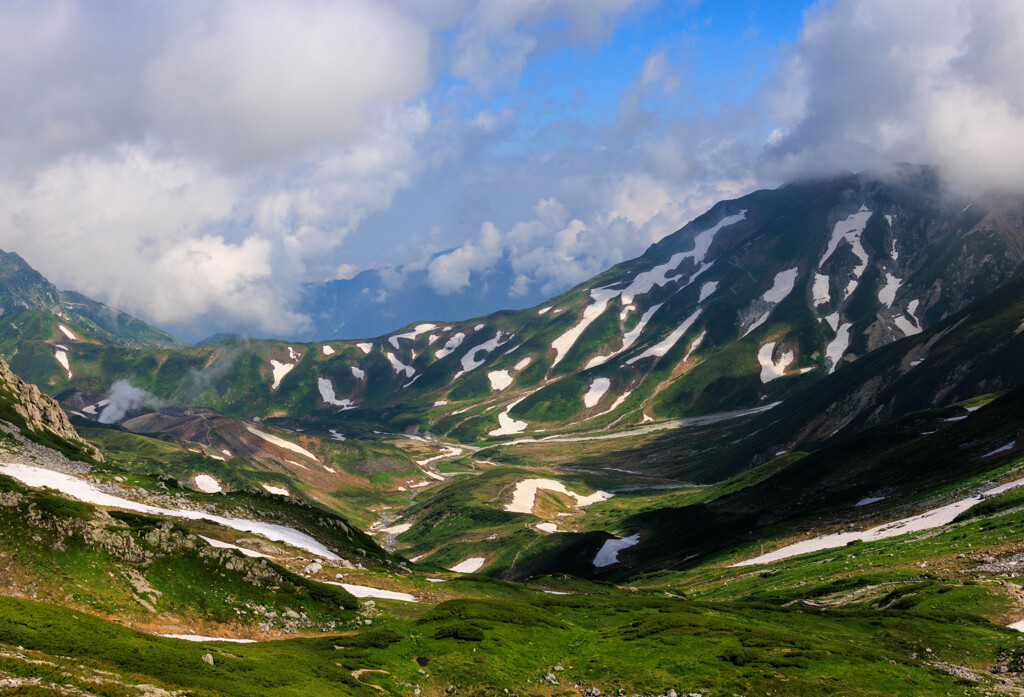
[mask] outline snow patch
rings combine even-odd
[[[548,306],[538,310],[537,314],[539,315],[543,315],[545,314],[552,309],[551,306]]]
[[[510,335],[505,335],[505,340],[502,342],[503,332],[499,330],[493,338],[469,350],[461,359],[462,370],[455,375],[453,379],[457,379],[463,375],[483,365],[486,359],[486,354],[488,354],[500,346],[508,342],[513,337]],[[482,351],[485,355],[479,359],[478,356]]]
[[[77,341],[77,337],[73,332],[63,325],[59,323],[58,327],[61,332],[71,341]]]
[[[464,333],[460,332],[449,338],[443,347],[434,354],[437,359],[441,359],[453,353],[463,342],[466,336]]]
[[[168,509],[144,504],[105,493],[86,481],[70,475],[28,465],[0,463],[0,472],[13,477],[29,486],[36,487],[46,486],[87,503],[153,515],[161,515],[196,520],[209,520],[243,532],[260,534],[271,540],[285,543],[305,550],[320,557],[336,560],[341,559],[324,545],[305,533],[280,525],[245,519],[226,517],[189,509]]]
[[[702,343],[705,338],[707,333],[706,330],[702,330],[702,331],[691,344],[682,361],[684,363],[689,360]]]
[[[271,386],[272,391],[278,389],[283,378],[295,367],[296,363],[286,363],[271,359],[270,363],[272,367],[273,378],[273,382]]]
[[[277,495],[290,496],[290,494],[287,489],[263,483],[260,485],[269,493]]]
[[[57,361],[64,369],[67,373],[67,378],[70,379],[74,376],[70,367],[70,366],[66,347],[55,348],[54,356]]]
[[[849,345],[850,341],[850,337],[849,332],[853,324],[845,323],[838,328],[836,337],[826,346],[826,363],[829,363],[828,374],[832,373],[837,369],[838,364]]]
[[[869,505],[886,499],[884,495],[879,497],[869,497],[863,498],[856,503],[855,506],[858,507]]]
[[[214,637],[201,635],[179,634],[158,634],[157,636],[194,642],[218,642],[241,643],[257,643],[256,640],[246,639]]]
[[[634,344],[641,334],[649,322],[650,318],[662,307],[663,303],[659,303],[649,308],[641,317],[638,321],[635,327],[625,334],[623,338],[623,344],[619,349],[609,356],[597,356],[590,360],[584,369],[589,369],[603,364],[612,358],[624,352]]]
[[[433,330],[437,328],[437,325],[429,323],[417,325],[412,331],[396,335],[390,336],[388,340],[395,349],[399,350],[399,339],[407,339],[414,341],[419,335]]]
[[[764,313],[752,324],[745,331],[742,336],[745,337],[751,333],[765,322],[769,317],[771,313],[771,310],[769,310]]]
[[[526,368],[532,361],[532,357],[528,356],[522,359],[513,366],[513,370],[520,371]]]
[[[345,441],[346,437],[335,430],[330,428],[329,432],[332,438],[332,439],[340,441]]]
[[[356,347],[359,348],[365,354],[369,354],[373,348],[373,344],[368,342],[358,343],[357,342]]]
[[[335,352],[334,348],[329,345],[324,344],[321,348],[322,352],[324,356],[330,356],[336,353]]]
[[[757,359],[761,367],[760,379],[764,385],[785,375],[785,371],[795,358],[794,352],[790,350],[782,354],[776,363],[772,358],[772,356],[777,342],[772,341],[765,344],[761,347],[757,355]]]
[[[338,582],[326,581],[327,584],[343,587],[347,591],[357,598],[374,598],[398,600],[410,602],[418,602],[417,598],[411,594],[407,593],[387,590],[353,584]]]
[[[412,523],[405,523],[401,524],[383,528],[381,530],[381,532],[394,535],[398,535],[404,533],[412,528]]]
[[[921,333],[922,330],[912,322],[902,315],[896,315],[893,320],[898,329],[907,337]]]
[[[823,304],[829,303],[831,299],[829,286],[830,280],[829,276],[818,273],[815,273],[812,288],[813,303],[814,307]]]
[[[354,377],[359,380],[365,380],[366,375],[364,371],[359,368],[355,366],[351,366],[351,372]]]
[[[273,435],[261,431],[251,427],[246,427],[249,432],[273,444],[293,452],[307,457],[315,461],[319,462],[317,456],[307,450],[296,444]]]
[[[610,379],[603,377],[599,377],[592,381],[587,392],[583,397],[584,406],[587,408],[592,408],[598,404],[600,400],[608,390],[611,384]]]
[[[619,295],[621,291],[613,291],[606,288],[597,288],[590,291],[591,303],[584,309],[582,318],[576,325],[552,341],[551,346],[556,352],[556,356],[552,364],[552,368],[562,360],[589,325],[603,313],[611,300]]]
[[[435,407],[445,406],[448,405],[448,402],[444,400],[439,400],[434,402],[432,406]]]
[[[597,554],[593,562],[594,566],[600,568],[612,565],[618,562],[618,553],[623,550],[634,546],[638,544],[640,539],[640,533],[635,534],[624,538],[615,538],[607,540]]]
[[[354,402],[350,399],[337,400],[335,392],[331,380],[323,377],[317,379],[318,389],[322,400],[328,405],[342,407],[342,411],[356,408]]]
[[[886,272],[886,279],[885,286],[878,291],[878,301],[886,307],[891,307],[895,299],[896,294],[903,283],[902,279],[895,276],[892,273]]]
[[[473,573],[479,570],[486,562],[486,557],[470,557],[449,568],[450,571],[461,573]]]
[[[416,373],[415,369],[411,366],[406,365],[391,352],[384,352],[395,373],[400,375],[403,371],[409,379]]]
[[[699,307],[695,312],[686,319],[682,324],[667,337],[659,343],[640,354],[626,361],[626,365],[631,365],[642,359],[653,356],[661,358],[672,349],[702,313],[703,309]]]
[[[769,553],[733,564],[735,567],[769,563],[790,557],[833,548],[842,547],[855,540],[870,542],[910,533],[937,528],[952,522],[957,516],[986,499],[1024,485],[1024,477],[991,489],[978,496],[974,496],[913,516],[880,525],[866,530],[826,535],[791,544]]]
[[[829,325],[834,331],[838,331],[839,324],[840,320],[840,316],[838,311],[823,318]]]
[[[1006,452],[1014,448],[1016,444],[1016,440],[1005,445],[991,451],[983,455],[982,454],[982,458],[987,458],[998,454],[1004,452]]]
[[[195,476],[194,481],[197,488],[204,493],[217,493],[222,491],[222,488],[219,482],[212,476],[205,474],[200,474]]]
[[[529,424],[524,421],[518,421],[511,417],[509,412],[513,408],[529,395],[523,395],[525,396],[508,405],[498,416],[498,428],[490,431],[488,435],[493,436],[512,435],[524,432]]]
[[[536,524],[535,528],[543,532],[550,534],[560,531],[558,527],[555,523],[547,522]]]
[[[492,371],[487,374],[492,390],[497,391],[501,391],[512,385],[513,379],[507,370],[500,370],[498,371]]]
[[[793,290],[799,271],[798,267],[794,267],[777,273],[774,279],[773,286],[763,294],[762,298],[765,302],[777,304],[787,297]]]
[[[594,503],[612,498],[613,494],[603,491],[599,491],[587,496],[583,496],[568,489],[562,482],[550,479],[535,478],[521,480],[517,483],[513,493],[512,501],[504,507],[505,511],[510,512],[532,514],[535,503],[537,491],[541,489],[554,491],[568,496],[576,500],[576,508],[588,506]]]
[[[212,547],[222,549],[232,549],[241,552],[243,555],[255,558],[270,558],[270,556],[253,550],[248,549],[229,543],[224,542],[211,538],[200,535],[199,537],[208,543]]]
[[[698,302],[702,302],[712,295],[717,289],[719,285],[717,281],[710,281],[703,284],[700,291]]]

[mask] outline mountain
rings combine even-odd
[[[11,316],[27,311],[43,311],[76,324],[108,343],[133,348],[178,348],[187,345],[172,336],[120,311],[115,310],[76,292],[59,290],[15,253],[0,251],[0,314]]]
[[[350,279],[342,279],[306,285],[303,290],[298,311],[311,318],[313,325],[311,330],[290,338],[308,342],[378,336],[426,317],[438,320],[456,320],[488,314],[496,308],[509,307],[513,301],[518,309],[528,307],[547,299],[536,289],[513,299],[509,293],[516,277],[507,258],[502,258],[487,272],[470,272],[466,289],[451,293],[440,293],[430,281],[428,270],[399,267],[393,269],[364,271]]]

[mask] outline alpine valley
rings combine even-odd
[[[0,685],[11,694],[36,695],[849,695],[1024,694],[1024,547],[1024,194],[955,194],[933,168],[904,165],[883,176],[864,173],[802,181],[719,203],[642,254],[534,307],[466,319],[451,308],[374,337],[310,342],[230,338],[194,346],[74,292],[60,291],[10,249],[0,257],[0,526]],[[322,333],[347,322],[345,285],[308,288],[305,309]]]

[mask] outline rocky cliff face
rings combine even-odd
[[[31,438],[35,435],[54,436],[75,446],[95,459],[102,460],[102,456],[93,446],[82,439],[75,430],[65,413],[54,399],[42,393],[37,386],[24,381],[12,371],[6,362],[0,359],[0,417],[21,428],[25,435]]]

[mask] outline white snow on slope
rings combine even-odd
[[[675,271],[687,257],[700,267],[680,290],[696,280],[711,265],[703,263],[714,237],[722,228],[744,220],[746,216],[746,209],[737,214],[725,217],[714,226],[696,236],[693,251],[674,254],[668,261],[649,270],[638,273],[629,286],[619,292],[604,287],[592,289],[589,294],[593,302],[584,309],[583,316],[578,324],[554,340],[551,345],[556,351],[556,357],[552,364],[552,368],[561,361],[589,325],[603,313],[610,301],[619,296],[624,307],[630,306],[636,296],[648,293],[656,286],[661,287],[672,281],[677,280],[678,276],[669,277],[669,273]]]
[[[846,290],[847,298],[855,290],[860,278],[867,266],[868,256],[861,242],[861,236],[866,225],[871,216],[872,212],[862,205],[860,210],[835,224],[832,233],[827,249],[819,262],[818,268],[819,270],[835,251],[840,242],[844,240],[850,244],[853,252],[860,262],[853,270],[854,280],[851,281]]]
[[[351,366],[351,372],[354,377],[359,380],[365,380],[365,372],[359,368],[355,366]]]
[[[920,300],[914,299],[907,304],[907,313],[909,318],[897,314],[894,318],[894,323],[907,337],[921,333],[922,329],[919,322],[915,316],[917,308]]]
[[[305,533],[280,525],[238,518],[231,518],[189,509],[169,509],[147,505],[103,492],[87,481],[70,475],[28,465],[12,463],[0,464],[0,472],[13,477],[29,486],[36,487],[47,486],[87,503],[154,515],[162,515],[197,520],[209,520],[245,532],[260,534],[271,540],[286,543],[325,558],[336,560],[340,558],[322,544]]]
[[[659,343],[640,354],[626,361],[626,365],[630,365],[638,361],[651,356],[662,357],[671,350],[702,313],[703,309],[699,307],[695,312],[686,319],[682,324],[667,337]]]
[[[287,496],[291,496],[287,489],[263,483],[260,485],[267,491],[272,494]]]
[[[359,348],[365,354],[369,354],[373,348],[373,344],[368,342],[358,343],[357,342],[356,347]]]
[[[274,379],[271,387],[272,391],[278,389],[283,378],[295,367],[296,363],[285,363],[272,359],[270,361]]]
[[[526,368],[532,361],[532,357],[528,356],[523,358],[519,361],[513,366],[514,370],[520,371]]]
[[[855,505],[856,507],[860,507],[868,505],[884,500],[887,497],[883,496],[878,497],[865,497],[858,501]]]
[[[492,371],[487,374],[492,390],[497,391],[501,391],[510,386],[513,382],[513,378],[507,370],[501,370],[497,371]]]
[[[395,373],[400,374],[404,372],[406,376],[411,378],[416,373],[415,369],[411,366],[406,365],[391,352],[384,352]]]
[[[597,405],[601,399],[610,387],[611,383],[609,379],[604,377],[599,377],[592,381],[587,392],[583,397],[583,401],[586,408],[591,408]]]
[[[829,325],[834,331],[838,331],[840,320],[840,316],[838,312],[835,312],[823,318]]]
[[[335,350],[329,345],[324,344],[321,348],[324,356],[329,356],[334,354]]]
[[[388,340],[395,349],[399,349],[399,339],[407,339],[414,341],[419,335],[437,328],[436,324],[426,323],[417,325],[412,331],[401,334],[390,336]]]
[[[297,362],[301,358],[301,354],[296,351],[293,347],[287,345],[287,349],[290,359]]]
[[[815,273],[812,287],[813,307],[830,302],[830,293],[829,286],[830,278],[826,275]]]
[[[339,406],[346,410],[355,408],[354,402],[350,399],[337,400],[336,395],[331,380],[323,377],[317,379],[318,388],[321,398],[326,404],[334,406]]]
[[[556,480],[537,478],[519,480],[514,488],[512,501],[504,507],[505,511],[510,512],[532,514],[535,503],[537,491],[541,489],[554,491],[568,496],[576,500],[575,507],[583,507],[612,498],[612,494],[602,491],[597,491],[590,495],[584,496],[570,490],[561,482]]]
[[[511,340],[512,336],[506,335],[505,340],[502,342],[503,332],[499,330],[493,338],[469,350],[461,359],[462,370],[457,373],[453,379],[457,379],[463,375],[481,366],[485,362],[487,354]],[[484,352],[484,357],[478,357],[481,352]]]
[[[523,397],[508,405],[498,416],[499,428],[490,431],[488,435],[493,436],[512,435],[521,433],[530,425],[524,421],[518,421],[511,417],[509,411],[529,395],[524,395]]]
[[[700,291],[698,302],[702,302],[709,297],[716,291],[719,284],[717,281],[710,281],[703,284]]]
[[[461,573],[473,573],[479,570],[486,562],[486,557],[470,557],[449,568],[450,571]]]
[[[66,346],[56,345],[54,352],[54,356],[58,363],[64,368],[67,373],[67,378],[70,379],[74,376],[70,367]]]
[[[303,455],[315,461],[319,462],[318,458],[313,454],[307,450],[296,444],[273,435],[263,432],[251,427],[246,427],[249,432],[273,444],[286,449],[297,454]]]
[[[536,313],[539,315],[543,315],[545,314],[552,309],[550,305],[546,307],[542,308]]]
[[[436,359],[441,359],[452,353],[461,345],[464,340],[466,335],[460,331],[448,339],[444,346],[435,353]]]
[[[558,527],[555,523],[547,522],[536,524],[535,528],[543,532],[550,534],[555,533],[559,531]]]
[[[1016,444],[1016,440],[1011,442],[991,451],[983,455],[982,454],[982,458],[987,458],[998,454],[1004,452],[1006,452],[1014,448]]]
[[[398,535],[408,531],[412,528],[412,523],[405,523],[401,524],[383,528],[381,528],[381,532],[394,535]]]
[[[885,281],[885,286],[879,290],[878,295],[879,302],[886,307],[891,307],[895,299],[896,294],[903,283],[902,279],[895,276],[892,273],[886,272]]]
[[[270,556],[253,550],[248,549],[229,543],[224,542],[211,538],[200,535],[199,537],[215,548],[226,549],[232,549],[241,552],[243,555],[255,558],[271,558]]]
[[[743,337],[747,336],[755,330],[765,322],[769,317],[771,313],[771,309],[765,312],[754,322],[745,330],[742,336]]]
[[[416,464],[422,466],[440,460],[460,455],[464,451],[460,448],[455,446],[447,446],[446,444],[445,449],[447,451],[440,455],[435,456],[422,460],[416,461]],[[443,477],[436,476],[433,472],[425,471],[426,474],[434,478],[440,478],[443,482]]]
[[[761,367],[760,379],[764,385],[778,378],[783,377],[788,366],[793,362],[795,355],[793,351],[788,351],[781,355],[776,363],[773,361],[772,356],[777,342],[772,341],[765,344],[761,347],[757,355],[757,359]]]
[[[551,346],[556,350],[556,356],[552,364],[552,368],[561,361],[589,325],[599,317],[606,309],[611,300],[619,296],[620,292],[601,287],[590,290],[591,304],[585,307],[581,321],[551,342]]]
[[[840,360],[850,344],[850,338],[849,334],[852,324],[848,323],[842,323],[839,328],[836,336],[826,347],[826,362],[831,361],[828,370],[829,374],[833,373],[836,369]]]
[[[256,640],[233,638],[225,638],[200,635],[178,634],[158,634],[157,636],[194,642],[216,642],[239,643],[257,643]]]
[[[734,567],[768,563],[797,555],[844,546],[855,539],[869,542],[940,527],[953,521],[957,516],[986,499],[1024,485],[1024,477],[984,492],[981,496],[974,496],[913,516],[874,527],[867,530],[832,534],[801,541],[760,556],[733,564]]]
[[[400,600],[410,602],[418,602],[417,598],[411,594],[402,592],[381,589],[353,584],[338,582],[326,581],[327,584],[342,587],[354,596],[358,598],[374,598]]]
[[[77,337],[73,332],[63,325],[59,323],[58,327],[61,332],[71,341],[77,341]]]
[[[684,364],[692,356],[702,343],[705,338],[707,333],[706,330],[702,330],[702,331],[691,344],[683,359]]]
[[[618,562],[618,553],[623,550],[633,546],[639,543],[640,533],[635,534],[624,538],[615,538],[607,540],[597,554],[593,562],[594,566],[599,568],[609,566]]]
[[[601,365],[618,355],[624,352],[634,344],[648,324],[652,316],[662,307],[663,303],[659,303],[650,307],[641,317],[633,328],[623,336],[623,345],[615,352],[607,356],[596,356],[588,362],[584,370]]]
[[[194,481],[197,488],[204,493],[217,493],[223,490],[219,482],[212,476],[205,474],[200,474],[195,476]]]
[[[763,294],[762,299],[766,302],[777,304],[787,297],[793,290],[799,271],[798,267],[794,267],[777,273],[774,279],[772,287]]]

